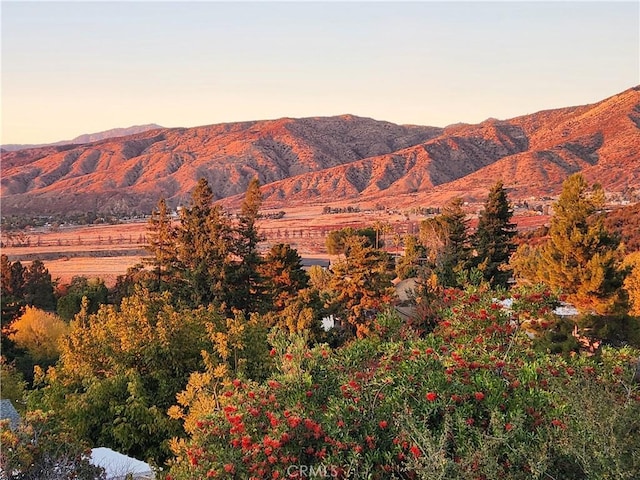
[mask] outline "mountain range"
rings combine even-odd
[[[455,195],[470,201],[481,201],[495,181],[502,178],[512,200],[557,195],[566,176],[579,171],[591,182],[598,182],[609,192],[640,191],[640,85],[593,104],[542,111],[506,120],[489,119],[479,124],[455,124],[444,128],[395,124],[352,115],[228,123],[190,128],[158,128],[140,133],[81,144],[53,145],[3,153],[2,163],[1,197],[3,214],[19,213],[42,214],[79,211],[119,213],[148,213],[162,196],[174,207],[186,203],[199,177],[207,178],[217,199],[236,207],[251,178],[259,177],[266,207],[320,204],[380,204],[391,207],[440,205]]]
[[[68,145],[76,145],[89,143],[107,139],[141,133],[150,130],[164,128],[156,124],[147,124],[145,125],[139,125],[123,128],[116,128],[90,134],[85,134],[78,136],[71,140],[65,140],[47,144],[7,144],[0,146],[0,150],[3,153],[7,152],[42,147]]]

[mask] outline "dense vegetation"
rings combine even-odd
[[[326,247],[340,258],[328,269],[302,270],[300,255],[287,244],[274,245],[262,256],[257,249],[262,240],[257,225],[261,201],[258,181],[252,182],[237,217],[212,203],[213,193],[205,180],[200,180],[178,222],[172,222],[162,199],[148,224],[148,261],[129,270],[110,291],[101,280],[76,278],[68,285],[55,285],[42,261],[26,267],[2,257],[2,396],[12,400],[26,418],[16,432],[2,425],[2,468],[12,478],[40,478],[52,464],[64,465],[71,478],[98,478],[85,459],[88,446],[106,446],[155,464],[161,478],[454,478],[636,478],[640,467],[640,373],[637,369],[640,343],[640,258],[624,251],[620,238],[610,232],[599,214],[604,194],[576,175],[569,178],[555,207],[547,241],[518,247],[511,209],[502,183],[491,188],[475,231],[470,233],[462,202],[457,199],[423,222],[417,235],[404,238],[404,256],[394,263],[383,247],[384,226],[333,231]],[[397,299],[392,278],[415,278],[415,287],[401,306]],[[567,321],[552,313],[560,298],[570,300],[582,313]],[[335,319],[335,328],[321,328],[327,318]]]

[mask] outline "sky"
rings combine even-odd
[[[546,109],[593,103],[640,84],[640,2],[532,2],[512,1],[490,2],[364,2],[310,1],[210,2],[17,2],[1,1],[1,143],[48,143],[108,129],[151,123],[173,128],[239,121],[352,114],[402,124],[444,126],[457,122],[478,123],[490,117],[505,119]]]

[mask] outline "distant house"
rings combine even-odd
[[[19,414],[15,408],[10,400],[6,399],[0,399],[0,420],[9,420],[9,425],[12,430],[15,430],[21,422],[21,418]]]
[[[329,259],[316,258],[302,257],[301,262],[302,268],[306,270],[313,266],[319,266],[325,269],[329,268],[331,263]]]
[[[153,471],[149,464],[127,456],[105,447],[93,448],[91,452],[90,464],[101,467],[105,470],[106,480],[153,480],[155,476]]]

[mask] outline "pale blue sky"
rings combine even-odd
[[[1,2],[2,29],[2,143],[41,143],[71,138],[83,133],[152,122],[168,126],[194,126],[233,121],[352,114],[395,122],[439,126],[460,122],[477,123],[489,117],[508,118],[545,109],[596,102],[640,83],[640,5],[637,1],[621,2],[349,2],[190,2]]]

